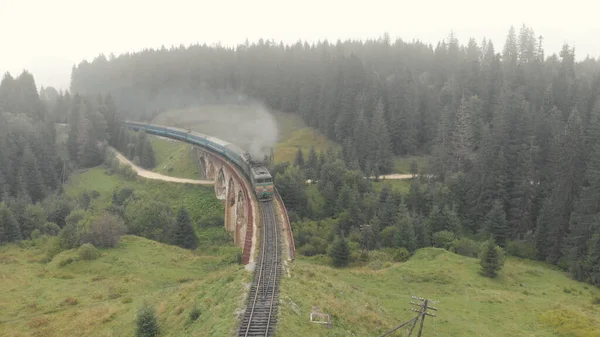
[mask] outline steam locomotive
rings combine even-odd
[[[272,200],[274,191],[272,176],[264,165],[260,163],[253,162],[249,153],[235,145],[217,138],[177,128],[127,121],[124,126],[136,130],[144,130],[148,133],[183,141],[209,149],[229,159],[238,166],[251,183],[258,200],[263,201],[267,201]]]

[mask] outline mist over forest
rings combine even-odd
[[[437,247],[430,260],[447,251],[472,258],[479,257],[484,272],[473,277],[496,277],[503,267],[504,255],[543,262],[578,281],[600,287],[600,63],[594,57],[576,61],[576,47],[566,44],[559,50],[545,50],[544,37],[537,35],[532,27],[508,28],[504,45],[470,39],[460,41],[452,33],[436,44],[391,39],[387,33],[375,39],[286,44],[263,40],[232,47],[200,44],[147,50],[108,57],[102,55],[73,67],[68,92],[45,86],[38,93],[33,75],[25,71],[17,76],[5,74],[0,85],[0,243],[4,245],[44,237],[50,242],[47,259],[85,244],[97,244],[106,231],[112,239],[126,233],[190,249],[219,246],[232,241],[223,228],[223,215],[203,214],[204,208],[222,212],[220,201],[189,190],[185,202],[197,211],[193,224],[182,205],[176,218],[172,206],[181,200],[155,200],[122,184],[163,194],[160,188],[136,182],[136,172],[116,159],[114,150],[146,170],[156,170],[159,160],[166,175],[172,164],[191,176],[200,174],[188,143],[171,152],[173,143],[122,127],[126,119],[193,130],[237,144],[260,161],[282,142],[276,113],[303,121],[302,128],[336,146],[317,148],[315,138],[304,140],[293,161],[265,162],[289,215],[298,256],[308,257],[302,263],[343,268],[407,261],[422,248]],[[65,194],[71,176],[84,175],[89,170],[119,186],[101,204],[97,190]],[[497,284],[519,283],[518,293],[529,297],[524,285],[515,281],[521,275],[507,274]],[[379,178],[394,173],[410,174],[410,179],[393,183]],[[219,265],[237,264],[228,255]],[[117,245],[111,240],[104,249]]]
[[[202,45],[145,50],[108,59],[101,55],[91,62],[83,62],[73,69],[71,91],[86,94],[99,92],[111,95],[120,109],[130,118],[148,120],[166,110],[235,99],[240,93],[265,104],[266,108],[299,114],[310,125],[342,145],[340,156],[346,168],[376,175],[392,172],[394,155],[433,154],[427,169],[448,187],[433,193],[427,201],[414,201],[407,206],[413,216],[429,218],[438,213],[459,219],[460,227],[428,228],[433,233],[442,230],[465,233],[493,232],[507,239],[530,240],[537,248],[536,256],[556,264],[568,262],[578,277],[587,278],[593,267],[586,256],[595,254],[600,228],[589,217],[600,212],[590,198],[596,198],[595,166],[600,126],[600,66],[594,58],[575,62],[575,48],[565,44],[561,50],[545,51],[542,39],[529,27],[523,26],[518,30],[510,27],[504,46],[495,46],[490,41],[459,40],[452,34],[435,45],[397,40],[392,42],[387,35],[372,40],[282,44],[262,40],[232,48]],[[347,230],[376,218],[381,219],[381,213],[363,212],[351,221]],[[319,185],[334,205],[343,183],[329,186]],[[303,217],[308,215],[304,197],[298,197],[297,204],[290,200],[289,207]],[[321,216],[334,216],[344,209],[356,213],[347,205],[327,208]],[[495,230],[487,224],[491,215],[507,220]],[[359,205],[351,208],[362,209],[363,192],[356,192]],[[314,170],[303,174],[318,177]],[[385,224],[395,222],[395,213]]]

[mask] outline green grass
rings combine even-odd
[[[306,125],[299,115],[290,113],[277,112],[272,113],[276,120],[279,128],[279,136],[277,145],[275,147],[275,162],[278,163],[287,161],[294,162],[298,147],[302,148],[306,160],[311,146],[314,145],[318,154],[321,151],[325,152],[330,146],[335,150],[339,150],[339,145],[329,139],[318,131]]]
[[[292,278],[283,278],[281,285],[280,319],[278,323],[277,335],[286,336],[377,336],[413,317],[416,313],[409,311],[411,295],[425,297],[438,300],[436,318],[427,317],[424,330],[424,336],[545,336],[564,336],[591,337],[600,335],[600,306],[592,304],[592,299],[600,293],[599,289],[571,280],[567,276],[540,263],[510,258],[497,279],[488,279],[478,274],[478,260],[457,255],[441,249],[429,248],[418,251],[407,263],[371,263],[371,267],[336,269],[323,265],[323,257],[311,258],[298,257],[292,268]],[[330,330],[321,325],[310,323],[308,317],[314,306],[333,316],[333,326]],[[406,334],[406,329],[396,335]]]
[[[426,168],[429,160],[429,156],[394,156],[394,164],[393,173],[407,174],[411,173],[410,170],[411,164],[414,160],[417,162],[418,170],[421,174]]]
[[[389,179],[385,179],[378,182],[372,182],[373,190],[378,192],[382,189],[385,184],[391,187],[392,191],[399,192],[405,194],[409,193],[412,183],[412,179],[405,179],[399,180]]]
[[[0,295],[0,336],[132,336],[135,328],[135,314],[145,301],[156,308],[159,323],[164,336],[231,336],[238,325],[234,313],[243,306],[245,291],[243,283],[249,281],[251,275],[240,266],[227,263],[222,256],[204,254],[200,255],[187,250],[132,236],[124,236],[117,248],[101,250],[101,257],[93,261],[79,260],[60,266],[69,256],[77,256],[75,251],[67,251],[55,256],[52,262],[45,264],[40,262],[45,256],[42,239],[37,246],[24,248],[14,245],[0,247],[0,277],[2,284]],[[196,322],[188,323],[189,313],[195,305],[201,309],[201,316]]]
[[[182,178],[195,179],[201,179],[200,172],[200,168],[195,159],[195,154],[192,149],[191,145],[185,143],[160,137],[152,136],[150,138],[153,150],[154,150],[156,159],[156,168],[152,171],[165,175]]]
[[[92,208],[97,211],[105,209],[111,201],[113,191],[126,187],[132,188],[138,199],[147,200],[157,200],[165,202],[171,205],[175,211],[182,205],[187,208],[194,223],[200,225],[214,219],[223,218],[224,206],[215,196],[213,186],[208,186],[185,184],[177,184],[155,180],[150,180],[138,178],[134,181],[128,181],[117,175],[107,175],[103,167],[98,167],[81,171],[72,175],[68,183],[65,187],[65,191],[69,196],[76,197],[84,191],[96,190],[101,196],[93,201]]]

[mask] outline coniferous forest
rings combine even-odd
[[[462,43],[452,34],[435,46],[419,42],[391,41],[387,34],[377,40],[284,44],[261,40],[234,48],[200,45],[145,50],[138,53],[98,58],[72,68],[72,92],[112,94],[117,104],[133,118],[149,119],[161,111],[198,103],[222,101],[240,92],[265,102],[272,109],[299,114],[307,123],[342,145],[341,153],[317,154],[313,149],[299,154],[295,164],[275,166],[276,183],[292,213],[299,252],[308,255],[325,253],[335,236],[345,236],[363,248],[402,247],[412,250],[431,245],[470,252],[469,246],[492,237],[497,244],[515,255],[544,260],[566,269],[576,278],[600,285],[600,65],[595,59],[575,60],[576,49],[566,44],[560,51],[545,51],[542,38],[531,28],[524,26],[519,29],[510,28],[503,46],[471,39]],[[377,175],[391,172],[393,155],[431,154],[430,165],[418,169],[433,176],[414,180],[408,195],[397,194],[386,188],[377,193],[361,178],[364,174]],[[307,177],[317,181],[318,196],[303,182]]]
[[[342,145],[340,152],[317,153],[313,148],[300,151],[295,162],[272,166],[276,184],[289,209],[299,253],[342,255],[362,249],[403,248],[410,252],[425,246],[443,247],[465,255],[476,256],[482,243],[491,240],[512,255],[545,261],[559,266],[577,279],[600,285],[600,64],[589,57],[576,62],[576,49],[566,44],[558,51],[545,51],[542,38],[531,28],[524,26],[519,29],[510,28],[503,46],[471,39],[460,42],[453,34],[435,45],[391,39],[386,35],[376,40],[284,44],[261,40],[233,48],[203,45],[181,46],[106,57],[102,55],[73,67],[70,94],[45,89],[40,101],[28,74],[3,80],[0,102],[3,111],[21,111],[2,115],[14,133],[27,140],[13,146],[1,131],[0,135],[0,158],[23,153],[23,165],[0,167],[0,188],[6,200],[30,197],[32,203],[44,197],[43,192],[58,188],[63,164],[52,151],[44,148],[44,137],[54,137],[48,122],[68,122],[72,130],[68,146],[70,160],[83,167],[101,163],[96,144],[106,141],[133,157],[138,156],[141,165],[152,167],[152,155],[145,155],[147,139],[125,140],[116,133],[117,111],[132,119],[149,120],[160,112],[196,104],[229,102],[242,94],[265,103],[269,108],[300,115],[306,123]],[[409,193],[398,193],[385,186],[377,191],[365,176],[377,176],[392,172],[394,155],[426,155],[432,158],[427,166],[414,169],[425,174],[413,180]],[[35,168],[39,163],[52,163],[50,171]],[[341,255],[336,261],[343,265],[348,259]],[[304,182],[309,178],[317,183],[309,186]]]

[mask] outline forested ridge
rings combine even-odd
[[[404,247],[409,250],[430,245],[455,247],[472,239],[494,238],[496,243],[518,255],[545,260],[570,271],[577,278],[600,284],[600,109],[600,64],[590,57],[576,63],[575,48],[565,44],[558,53],[544,51],[543,40],[531,28],[524,26],[518,31],[511,27],[501,48],[489,41],[460,43],[454,34],[433,46],[417,41],[391,41],[387,35],[375,40],[284,44],[261,40],[232,48],[202,45],[173,47],[108,57],[101,56],[73,68],[71,90],[83,93],[111,93],[117,104],[134,118],[148,119],[160,111],[196,104],[234,100],[240,93],[265,102],[270,108],[300,114],[306,122],[342,144],[342,153],[298,155],[295,165],[274,167],[278,185],[292,213],[299,250],[308,255],[326,252],[335,235],[347,237],[363,248]],[[386,187],[378,194],[360,176],[391,172],[393,155],[424,154],[432,154],[428,167],[419,170],[435,175],[433,180],[415,179],[408,195],[394,194]],[[302,183],[306,177],[318,180],[317,190]]]

